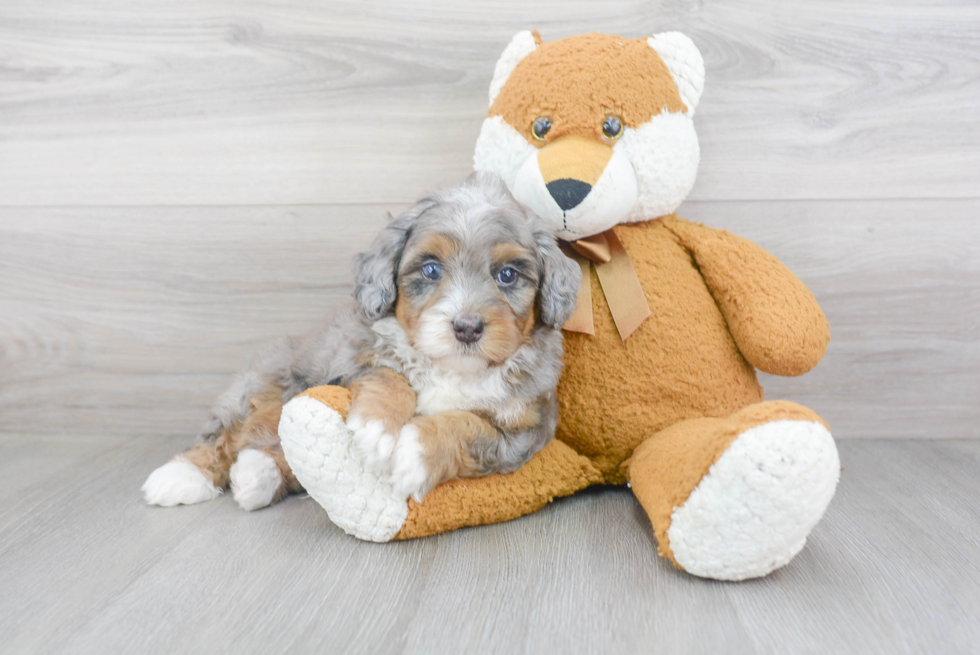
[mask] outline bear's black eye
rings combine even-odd
[[[515,269],[511,267],[505,267],[500,270],[497,276],[497,280],[501,285],[508,286],[514,283],[517,278],[517,273]]]
[[[441,268],[437,263],[430,262],[423,265],[422,269],[422,273],[424,277],[430,280],[438,280],[441,276]]]
[[[620,119],[614,116],[608,116],[602,124],[602,128],[604,137],[610,140],[614,140],[621,136],[623,129]]]
[[[539,117],[532,123],[532,132],[535,138],[539,140],[544,140],[545,136],[551,128],[552,124],[549,118],[545,117]]]

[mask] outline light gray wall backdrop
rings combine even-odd
[[[703,147],[700,177],[680,215],[747,236],[778,256],[810,286],[831,320],[833,339],[826,360],[802,379],[764,378],[769,397],[793,398],[820,411],[839,437],[980,437],[980,6],[948,0],[918,4],[869,0],[668,2],[606,1],[374,2],[307,0],[4,1],[0,6],[0,431],[195,434],[211,401],[250,354],[277,335],[308,329],[350,290],[349,259],[394,212],[427,190],[465,176],[487,102],[487,88],[496,58],[516,30],[538,27],[546,40],[594,30],[634,37],[672,29],[687,32],[704,53],[708,82],[695,119]]]

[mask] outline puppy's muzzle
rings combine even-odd
[[[462,314],[453,319],[453,329],[455,337],[458,341],[467,344],[471,344],[478,341],[482,338],[485,328],[485,322],[482,317],[475,314]]]

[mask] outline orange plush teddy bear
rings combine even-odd
[[[313,388],[285,406],[280,427],[284,450],[297,478],[339,526],[359,538],[383,541],[424,536],[460,527],[504,521],[535,511],[555,498],[598,483],[629,484],[652,522],[661,555],[695,576],[732,580],[762,576],[792,560],[833,497],[840,471],[838,455],[826,423],[810,409],[791,402],[765,400],[754,369],[781,375],[802,375],[820,362],[829,340],[827,320],[809,290],[773,256],[743,238],[679,219],[673,212],[694,185],[700,150],[692,119],[705,81],[702,57],[689,38],[674,32],[634,40],[592,33],[543,44],[537,32],[517,33],[497,64],[490,90],[490,109],[476,146],[475,169],[497,173],[520,201],[547,221],[585,272],[577,312],[566,326],[565,369],[558,392],[562,412],[556,439],[516,473],[444,483],[419,503],[393,495],[387,483],[365,468],[354,453],[344,421],[349,393],[338,387]]]

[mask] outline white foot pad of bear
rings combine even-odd
[[[396,494],[388,481],[372,470],[366,469],[362,458],[356,448],[352,434],[337,411],[310,397],[300,396],[289,401],[283,408],[279,428],[279,434],[286,459],[296,477],[312,498],[324,508],[332,522],[349,534],[360,539],[378,542],[389,542],[404,525],[409,510],[405,496]]]
[[[668,539],[675,559],[689,573],[703,577],[725,580],[739,580],[762,576],[786,564],[802,549],[811,530],[821,518],[835,492],[840,472],[839,458],[831,433],[820,423],[795,420],[780,420],[757,426],[742,432],[710,469],[682,506],[675,509],[671,517]]]

